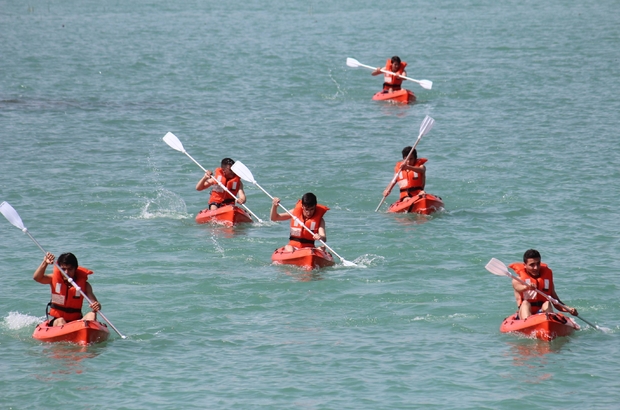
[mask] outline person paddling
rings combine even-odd
[[[78,265],[77,257],[71,253],[64,253],[59,256],[57,263],[65,272],[81,289],[92,302],[90,308],[93,310],[82,316],[82,305],[84,297],[67,280],[56,266],[51,274],[46,274],[46,266],[54,264],[55,256],[47,251],[42,262],[33,274],[33,279],[42,284],[50,285],[51,289],[51,298],[46,315],[53,317],[49,322],[49,326],[61,326],[69,322],[81,319],[86,320],[97,320],[96,312],[100,310],[101,306],[94,294],[91,286],[88,281],[88,275],[92,274],[93,272]]]
[[[402,151],[403,161],[396,162],[394,172],[398,173],[397,177],[383,192],[384,197],[389,196],[394,186],[398,183],[400,190],[399,202],[408,197],[413,197],[425,189],[425,182],[426,168],[424,164],[427,162],[427,158],[417,158],[417,151],[415,148],[411,153],[412,147],[407,145]]]
[[[381,70],[385,70],[403,76],[407,76],[405,69],[407,63],[402,61],[398,56],[394,56],[390,59],[387,59],[385,67],[377,67],[370,75],[376,76],[384,73],[383,93],[386,93],[400,90],[403,79],[395,75],[382,72]]]
[[[326,239],[325,223],[323,216],[330,208],[317,203],[317,197],[312,193],[307,193],[302,196],[291,213],[299,220],[293,219],[289,213],[278,213],[277,208],[280,202],[279,198],[274,197],[272,203],[270,218],[273,221],[280,221],[291,220],[289,242],[285,247],[285,251],[291,252],[296,249],[307,247],[315,247],[315,241],[321,240],[325,243]],[[304,224],[313,234],[303,228],[300,222]]]
[[[228,193],[217,183],[216,179],[222,183],[229,191],[237,197],[239,205],[246,203],[246,197],[243,188],[242,180],[231,170],[232,165],[236,162],[230,158],[224,158],[221,162],[221,167],[215,169],[215,174],[208,169],[196,186],[196,191],[201,191],[213,186],[209,202],[209,209],[214,210],[222,206],[236,203],[235,198]]]
[[[536,313],[553,313],[553,308],[552,303],[533,289],[538,289],[538,290],[562,303],[556,293],[554,287],[552,270],[545,264],[541,262],[541,255],[537,250],[529,249],[523,254],[523,263],[513,263],[509,265],[527,285],[522,284],[518,281],[513,279],[512,283],[518,308],[518,318],[523,320]],[[571,307],[557,304],[554,307],[563,312],[567,312],[574,316],[578,316],[577,310]]]

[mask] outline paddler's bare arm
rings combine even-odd
[[[321,240],[325,243],[327,239],[326,236],[325,222],[323,218],[322,217],[319,228],[318,233],[314,235],[314,239],[317,240]]]
[[[101,304],[98,302],[96,297],[93,292],[92,287],[87,281],[84,291],[87,297],[91,300],[92,304],[90,304],[90,308],[95,312],[99,311],[101,308]]]
[[[282,221],[291,219],[291,216],[287,213],[279,214],[277,211],[278,206],[280,202],[279,198],[275,197],[274,196],[272,203],[270,214],[270,220],[273,221]]]
[[[236,203],[243,204],[246,202],[246,198],[245,193],[243,187],[243,185],[240,185],[240,187],[236,195],[238,199]],[[240,184],[242,184],[241,181]]]
[[[197,182],[196,189],[197,191],[201,191],[208,188],[217,182],[212,178],[212,172],[208,170],[207,170],[205,174],[198,183]]]
[[[376,76],[382,74],[382,71],[381,70],[385,69],[381,67],[377,67],[371,74],[371,75]]]
[[[426,170],[426,168],[424,165],[420,166],[403,165],[402,170],[406,170],[416,172],[421,174],[425,174]]]
[[[578,316],[578,313],[576,309],[564,304],[562,305],[566,306],[564,307],[561,305],[553,305],[559,310],[563,312],[567,312],[574,316]],[[562,303],[557,295],[554,288],[553,290],[552,288],[551,295],[552,297],[562,304]]]
[[[528,285],[527,284],[525,285],[518,281],[513,279],[512,282],[513,287],[515,291],[520,293],[528,290],[532,290],[537,289],[536,283],[532,283]]]
[[[39,266],[35,271],[33,275],[33,279],[38,282],[44,284],[51,284],[51,275],[46,275],[45,272],[48,265],[53,265],[55,259],[54,255],[48,252]]]

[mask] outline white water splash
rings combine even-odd
[[[193,217],[187,211],[187,207],[183,199],[178,195],[165,189],[157,189],[155,198],[145,198],[145,204],[140,213],[136,218],[141,219],[172,218],[170,219],[187,219]]]
[[[45,320],[45,317],[39,317],[28,315],[22,314],[18,312],[9,312],[8,317],[4,318],[3,327],[4,327],[10,330],[17,330],[35,325],[40,323]]]

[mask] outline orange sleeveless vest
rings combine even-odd
[[[313,236],[297,222],[295,218],[291,219],[290,230],[289,244],[297,248],[308,247],[315,247],[315,242]],[[314,214],[311,218],[304,220],[301,200],[299,200],[291,213],[301,221],[314,233],[318,233],[319,227],[324,214],[330,209],[324,205],[318,204],[316,205],[316,209]]]
[[[423,190],[425,186],[425,174],[420,174],[410,170],[403,170],[398,173],[397,182],[400,189],[400,196],[399,201],[409,196],[417,190]],[[419,167],[427,162],[427,158],[418,158],[414,166]],[[404,160],[397,163],[395,167],[395,173],[398,172]]]
[[[216,168],[214,177],[224,185],[231,192],[236,196],[240,188],[241,184],[241,179],[237,176],[230,179],[226,178],[221,168]],[[218,184],[213,185],[209,202],[211,203],[222,204],[225,202],[234,202],[235,199],[229,194]]]
[[[516,262],[508,266],[514,270],[523,281],[527,283],[537,283],[537,289],[550,296],[554,288],[552,270],[545,264],[541,262],[540,276],[536,279],[528,275],[524,263],[520,263]],[[519,307],[524,300],[526,300],[531,303],[540,303],[540,305],[548,300],[533,290],[528,290],[519,293],[515,292],[516,300]],[[536,313],[536,309],[532,309],[532,313]]]
[[[81,310],[83,301],[83,295],[72,286],[65,282],[64,277],[58,268],[54,265],[54,270],[52,275],[50,308],[49,315],[56,317],[63,317],[67,322],[77,320],[83,317]],[[76,271],[74,282],[85,292],[88,276],[94,272],[79,266]]]
[[[404,80],[402,78],[385,73],[384,74],[384,83],[391,86],[400,86]],[[401,61],[399,68],[400,69],[394,73],[402,75],[404,70],[408,63]],[[393,72],[391,59],[387,59],[385,70]]]

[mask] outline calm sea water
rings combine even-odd
[[[328,1],[170,2],[156,0],[132,2],[57,1],[0,2],[0,198],[14,206],[35,238],[53,253],[75,252],[81,264],[97,272],[90,280],[108,318],[128,337],[85,348],[60,344],[42,344],[30,338],[36,323],[41,322],[50,291],[30,279],[43,255],[29,239],[2,218],[0,241],[0,408],[293,408],[318,409],[439,408],[616,408],[619,401],[618,287],[620,218],[616,209],[620,184],[618,143],[620,14],[617,1],[516,1],[414,2]],[[232,229],[195,224],[193,216],[207,204],[207,194],[193,190],[203,171],[161,140],[168,130],[174,132],[197,162],[212,170],[224,156],[243,161],[261,186],[290,208],[303,193],[313,191],[331,210],[326,216],[329,245],[359,268],[336,267],[310,273],[270,264],[271,251],[287,242],[287,224],[264,222]],[[585,318],[609,329],[605,333],[586,327],[572,337],[546,343],[499,333],[499,325],[515,308],[510,282],[483,269],[491,256],[513,263],[529,248],[537,248],[555,272],[558,295]],[[443,197],[447,210],[429,218],[373,212],[403,147],[414,142],[425,114],[437,122],[417,148],[428,160],[427,191]],[[419,101],[407,107],[371,102],[382,79],[344,65],[347,56],[376,67],[394,54],[408,62],[408,76],[435,82],[431,91],[409,82]],[[271,200],[247,183],[248,207],[267,220]]]

